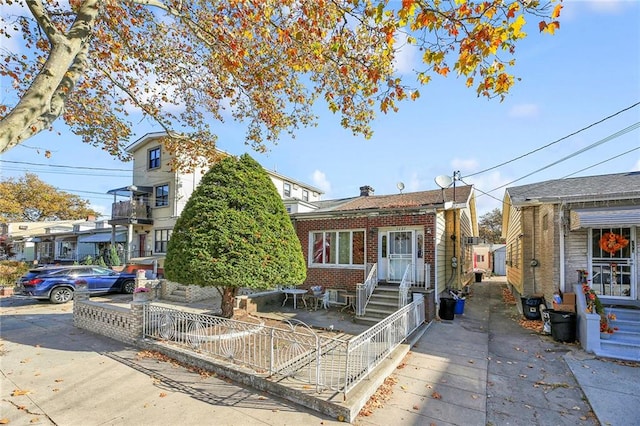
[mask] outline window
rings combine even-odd
[[[166,253],[167,245],[172,233],[172,229],[163,229],[161,230],[155,230],[154,238],[155,242],[155,253]]]
[[[479,262],[484,262],[485,260],[485,256],[483,255],[477,254],[476,257],[476,261]]]
[[[169,184],[157,186],[155,188],[155,207],[169,206]]]
[[[285,182],[283,186],[283,196],[286,197],[291,197],[291,185],[292,184]]]
[[[312,247],[311,250],[312,255],[311,258],[311,264],[336,265],[364,265],[364,231],[326,231],[324,232],[313,232],[311,240]]]
[[[309,201],[309,191],[305,190],[303,190],[302,193],[302,200],[305,201]]]
[[[160,167],[160,163],[161,151],[160,147],[155,147],[157,148],[150,149],[148,152],[148,169],[155,169]]]

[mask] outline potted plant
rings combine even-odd
[[[109,254],[110,265],[112,269],[121,272],[124,268],[125,267],[121,265],[121,261],[116,247],[117,246],[111,245],[110,249]]]
[[[133,301],[136,302],[145,302],[149,301],[150,297],[150,291],[148,288],[144,287],[138,287],[134,289],[133,296]]]

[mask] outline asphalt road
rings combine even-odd
[[[0,328],[0,424],[21,425],[165,425],[169,424],[266,425],[335,424],[339,422],[297,405],[235,384],[214,376],[191,370],[169,361],[143,357],[138,349],[74,327],[72,315],[72,303],[57,305],[37,301],[2,298],[0,302],[1,323]]]

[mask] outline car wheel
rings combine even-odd
[[[122,289],[123,293],[129,294],[133,294],[136,285],[134,280],[126,280],[122,285]]]
[[[50,300],[52,303],[59,304],[68,302],[73,299],[73,290],[67,287],[58,287],[53,290],[50,295]]]

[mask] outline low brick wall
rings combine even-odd
[[[243,310],[249,313],[254,313],[263,310],[266,306],[279,305],[282,303],[284,297],[281,291],[276,290],[274,291],[269,291],[247,295],[239,296],[236,297],[236,308]]]
[[[103,303],[90,301],[87,294],[76,291],[73,304],[73,316],[74,326],[91,331],[128,344],[134,343],[143,336],[143,305],[140,303],[132,303],[130,308],[123,307],[119,306],[107,305]]]

